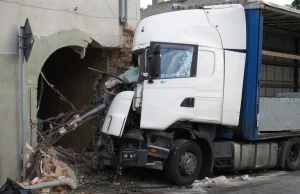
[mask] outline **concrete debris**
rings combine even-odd
[[[44,131],[40,131],[39,135],[43,137],[37,146],[33,149],[28,144],[26,153],[27,159],[27,169],[28,173],[26,178],[33,180],[35,177],[44,178],[45,182],[48,177],[55,181],[59,177],[64,176],[68,178],[72,178],[63,174],[67,170],[64,170],[61,163],[62,161],[58,160],[58,156],[64,161],[74,163],[78,162],[78,158],[80,155],[70,151],[58,148],[54,149],[53,146],[61,137],[74,130],[78,126],[92,119],[93,117],[85,106],[82,109],[68,112],[62,116],[47,119],[41,121],[45,123],[49,123],[49,128]],[[83,114],[80,119],[78,117]]]
[[[28,182],[24,182],[20,183],[21,186],[24,187],[30,185]]]
[[[33,184],[37,184],[40,179],[38,178],[40,177],[35,177],[31,182],[32,186]]]
[[[90,168],[94,170],[100,170],[101,168],[101,157],[100,157],[98,152],[89,152],[85,150],[85,151],[80,154],[75,152],[74,151],[72,148],[63,148],[59,146],[58,147],[54,147],[54,151],[55,149],[57,152],[57,154],[62,160],[72,164],[84,164],[88,166]],[[61,173],[59,167],[56,172],[57,176],[65,176],[66,171],[65,169],[61,169],[62,170]]]
[[[109,80],[105,82],[105,86],[107,89],[111,89],[112,88],[117,84],[117,79],[113,78],[110,78]]]
[[[277,177],[286,173],[282,171],[283,172],[270,173],[264,176],[250,176],[246,174],[247,175],[229,177],[223,176],[221,176],[213,178],[207,178],[207,177],[203,180],[196,180],[192,185],[192,190],[199,191],[205,193],[206,193],[206,188],[226,188],[239,186],[244,185],[251,182],[251,183],[256,182],[265,181],[273,177]]]
[[[34,172],[29,173],[34,175],[34,178],[30,179],[30,177],[28,178],[26,182],[20,183],[21,186],[25,187],[31,185],[37,185],[45,182],[49,182],[57,180],[62,180],[68,178],[69,178],[74,182],[76,182],[76,177],[74,171],[65,163],[60,160],[58,156],[58,151],[52,147],[51,147],[46,151],[48,152],[41,152],[41,156],[39,160],[35,162],[37,164],[33,170]],[[62,191],[66,189],[64,186],[57,186],[53,188],[53,190],[57,191]],[[37,152],[29,146],[27,146],[28,153],[31,153],[31,158],[35,152],[36,154]],[[49,188],[42,188],[40,192],[43,193],[51,193],[51,189]],[[32,161],[33,160],[28,160],[28,162]]]
[[[240,177],[242,178],[241,179],[245,181],[249,180],[249,176],[248,175],[244,175]]]
[[[63,135],[67,133],[67,130],[63,127],[59,129],[60,136],[61,135]]]
[[[58,116],[49,118],[44,120],[40,119],[38,124],[44,124],[48,129],[43,127],[38,129],[39,131],[40,141],[37,147],[33,148],[28,144],[26,145],[27,181],[19,184],[37,189],[42,193],[50,193],[53,191],[62,193],[68,188],[64,186],[53,186],[51,185],[68,184],[63,180],[70,179],[77,184],[77,180],[74,169],[78,165],[84,165],[90,169],[97,171],[101,170],[104,165],[102,160],[103,156],[103,150],[110,141],[108,137],[103,137],[99,133],[107,111],[104,106],[104,111],[91,114],[86,117],[82,117],[91,112],[85,107],[81,108],[83,109],[77,110],[74,109],[66,113],[60,114]],[[114,87],[119,83],[121,79],[129,83],[137,81],[139,76],[138,68],[132,67],[124,73],[117,78],[106,79],[105,77],[99,77],[93,88],[96,97],[93,105],[98,107],[98,104],[104,104],[109,105],[114,97]],[[93,137],[81,153],[76,153],[72,148],[63,148],[59,146],[53,146],[59,139],[90,119],[97,120],[96,124],[93,123],[93,128],[97,129],[93,132]],[[80,176],[79,185],[83,185],[87,182],[91,182]],[[120,182],[114,182],[111,180],[109,184],[119,186]],[[94,150],[88,149],[92,147]],[[74,189],[75,187],[68,185]],[[114,176],[109,177],[112,179]],[[69,166],[72,166],[72,170]],[[44,78],[46,82],[48,81]]]
[[[220,177],[211,178],[207,178],[207,177],[203,180],[196,180],[192,185],[193,190],[195,190],[200,191],[205,193],[207,191],[203,190],[206,188],[223,187],[230,187],[237,183],[236,181],[235,183],[235,179],[228,178],[224,176],[218,176]]]
[[[131,32],[129,33],[134,33],[134,29],[129,25],[127,24],[124,29],[124,31]]]
[[[72,163],[76,162],[79,155],[80,154],[75,153],[73,149],[71,148],[65,149],[60,146],[56,147],[53,148],[57,151],[57,155],[63,159]]]
[[[50,188],[45,188],[43,189],[42,189],[41,193],[50,193],[50,191],[51,193]]]

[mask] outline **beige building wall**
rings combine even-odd
[[[87,45],[93,42],[93,46],[99,48],[122,48],[123,40],[123,27],[119,22],[119,0],[54,0],[49,1],[33,0],[7,0],[5,1],[0,1],[0,94],[0,185],[3,184],[8,177],[15,179],[20,175],[21,164],[21,90],[19,57],[18,40],[19,27],[24,25],[26,18],[29,19],[34,35],[35,41],[29,61],[25,65],[25,90],[27,139],[29,140],[31,132],[29,122],[29,103],[31,100],[31,117],[35,120],[37,111],[36,108],[37,84],[39,73],[48,57],[54,52],[60,48],[70,46],[87,47]],[[140,9],[139,0],[127,0],[127,18],[128,24],[134,28],[140,19]],[[36,132],[34,129],[31,136],[36,140]]]

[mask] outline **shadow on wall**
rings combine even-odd
[[[80,109],[84,106],[92,106],[93,98],[93,85],[99,74],[95,72],[88,70],[87,67],[92,67],[103,71],[107,71],[107,61],[106,52],[100,49],[88,48],[84,59],[80,59],[80,54],[76,53],[71,47],[65,47],[67,48],[62,48],[56,51],[48,58],[43,67],[42,70],[47,80],[74,105],[76,109]],[[39,76],[38,92],[37,99],[39,102],[39,97],[43,88],[42,97],[40,101],[40,107],[38,111],[37,117],[43,120],[48,118],[57,116],[58,114],[67,112],[72,110],[72,107],[67,103],[61,100],[59,95],[57,94],[44,82],[43,87],[41,85],[41,76]],[[76,152],[81,152],[89,141],[91,136],[91,121],[85,123],[73,131],[63,137],[57,144],[67,148],[72,147]],[[39,125],[38,129],[47,130],[49,125],[44,123],[43,125]]]

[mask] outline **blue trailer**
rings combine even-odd
[[[247,25],[247,55],[245,73],[242,107],[241,127],[242,134],[241,138],[245,140],[253,140],[279,138],[288,136],[292,137],[299,133],[296,130],[300,129],[300,123],[296,121],[296,125],[292,127],[287,124],[286,127],[274,129],[264,130],[260,131],[258,124],[259,123],[260,107],[261,87],[268,87],[285,88],[285,84],[279,85],[269,85],[261,82],[262,65],[265,64],[272,65],[272,61],[262,60],[263,55],[273,57],[273,65],[293,68],[294,75],[290,75],[293,83],[289,91],[291,93],[299,91],[299,66],[298,59],[299,51],[298,32],[300,28],[299,24],[300,12],[296,10],[262,1],[257,1],[252,3],[246,3],[245,7],[246,11]],[[280,48],[274,46],[275,51],[267,52],[270,51],[264,44],[264,35],[266,36],[271,33],[285,37],[289,37],[295,43],[289,45],[290,49],[289,53],[285,51],[280,51]],[[292,112],[293,116],[289,119],[296,120],[300,117],[299,110],[296,112]],[[282,64],[278,63],[278,59],[287,59],[292,62],[288,65],[282,61]],[[279,116],[285,117],[281,121],[287,120],[287,114],[286,112]],[[273,97],[280,97],[280,93],[276,93]],[[297,98],[294,104],[291,106],[297,106]],[[300,97],[297,93],[293,97]],[[275,45],[277,41],[273,39]],[[291,97],[293,95],[287,95],[287,97]],[[293,111],[289,106],[289,111]],[[291,101],[292,103],[292,99],[285,99]],[[286,97],[283,93],[282,97]],[[269,96],[261,96],[265,98]],[[290,56],[285,54],[292,54]]]

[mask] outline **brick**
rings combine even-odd
[[[61,176],[57,177],[57,180],[61,180],[67,178],[64,176]]]
[[[60,192],[65,190],[63,186],[58,186],[54,188],[54,190]]]
[[[117,75],[121,74],[124,72],[124,68],[126,68],[131,60],[132,55],[132,51],[133,33],[133,28],[132,30],[130,26],[127,26],[122,34],[123,42],[121,46],[120,44],[120,49],[112,50],[111,53],[111,57],[110,72],[111,72]]]
[[[42,179],[38,179],[40,180],[36,183],[39,184],[43,182],[45,181]]]
[[[22,187],[31,185],[27,182],[23,182],[19,184],[22,186]]]
[[[63,175],[62,168],[58,165],[57,164],[55,171],[55,175],[58,177]]]
[[[62,171],[62,175],[66,177],[69,177],[69,172],[68,168],[63,168]]]
[[[51,192],[50,188],[43,188],[41,192],[42,193],[50,193]]]
[[[31,182],[32,186],[33,184],[37,184],[38,180],[39,182],[39,177],[35,177]]]
[[[48,150],[48,153],[52,156],[56,156],[57,155],[57,151],[52,147]]]

